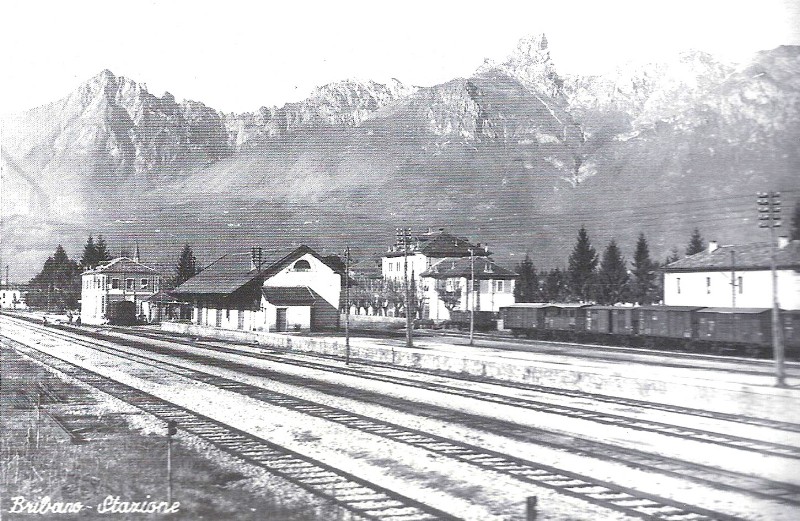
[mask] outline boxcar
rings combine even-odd
[[[800,310],[783,310],[781,313],[781,322],[784,338],[784,343],[787,353],[795,355],[800,354]]]
[[[122,325],[133,325],[137,323],[136,310],[136,304],[133,302],[124,300],[122,301],[112,302],[109,306],[109,321],[111,324]]]
[[[772,341],[771,326],[771,310],[767,308],[705,308],[697,312],[698,320],[698,339],[713,346],[715,351],[721,351],[727,348],[748,345],[756,351],[760,348],[771,346]]]
[[[501,308],[501,312],[503,319],[503,329],[511,330],[515,337],[523,334],[530,335],[535,331],[540,331],[544,329],[545,325],[545,309],[552,305],[548,303],[517,303]]]
[[[638,321],[639,335],[648,340],[650,344],[666,347],[689,347],[692,341],[697,339],[697,310],[703,309],[702,307],[686,306],[643,306],[638,309]]]
[[[545,328],[554,332],[560,331],[577,332],[585,331],[586,327],[586,317],[585,308],[590,307],[588,304],[579,304],[567,303],[565,304],[553,304],[545,308]]]
[[[611,306],[591,306],[585,309],[586,317],[586,331],[590,333],[618,335],[626,336],[635,334],[638,330],[638,316],[636,312],[636,308],[631,307]]]
[[[474,311],[474,326],[475,330],[484,331],[491,331],[497,329],[497,313],[489,311]],[[451,312],[449,321],[450,325],[456,326],[460,329],[469,329],[471,320],[470,311],[456,310]]]

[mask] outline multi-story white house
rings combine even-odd
[[[82,275],[81,306],[81,319],[84,324],[100,324],[105,323],[112,317],[114,305],[119,302],[126,301],[132,302],[137,316],[142,313],[142,303],[147,299],[159,291],[161,284],[161,276],[155,269],[141,264],[138,260],[125,257],[120,257],[86,271]]]
[[[427,310],[427,318],[435,320],[450,320],[450,309],[455,311],[466,310],[498,312],[500,308],[514,303],[514,289],[516,273],[500,266],[487,257],[457,257],[441,259],[432,264],[430,268],[421,274],[422,284]],[[474,280],[474,286],[470,283]]]
[[[426,271],[436,262],[442,259],[467,257],[471,255],[470,250],[476,256],[489,256],[488,248],[479,244],[473,245],[465,238],[454,236],[441,229],[411,237],[405,245],[401,241],[394,244],[382,258],[381,264],[383,280],[398,282],[403,282],[405,271],[405,263],[408,263],[407,273],[410,281],[412,275],[416,280],[417,285],[421,284],[421,274]],[[407,259],[405,254],[407,249]]]
[[[307,246],[301,246],[288,253],[282,251],[264,252],[258,248],[249,253],[229,253],[216,260],[199,273],[176,288],[172,294],[192,303],[192,323],[220,328],[254,331],[269,331],[318,330],[338,327],[340,294],[342,282],[341,275],[318,254]]]
[[[10,284],[0,284],[0,308],[5,309],[28,309],[24,299],[23,291],[17,286]]]
[[[773,301],[769,243],[761,243],[720,247],[712,240],[707,250],[669,264],[664,268],[664,305],[682,305],[712,307],[771,308]],[[778,299],[780,308],[790,310],[800,310],[800,241],[790,241],[782,236],[779,240],[776,256]]]

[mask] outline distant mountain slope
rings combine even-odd
[[[145,86],[104,71],[63,100],[3,120],[3,169],[8,181],[32,194],[5,211],[42,227],[35,242],[16,234],[2,245],[4,255],[33,250],[64,232],[62,222],[74,224],[67,235],[76,249],[89,229],[125,241],[137,236],[146,248],[168,261],[177,242],[192,241],[209,254],[268,241],[301,242],[337,248],[347,242],[362,246],[363,255],[383,249],[397,225],[445,227],[487,243],[506,260],[530,250],[539,265],[563,264],[581,223],[587,226],[599,250],[612,235],[628,250],[641,229],[651,238],[653,254],[660,257],[674,245],[683,245],[693,225],[723,241],[748,240],[754,231],[752,194],[758,190],[799,190],[800,47],[784,47],[760,53],[750,63],[736,69],[700,52],[683,53],[668,63],[621,67],[615,74],[602,77],[562,76],[550,57],[546,37],[525,38],[503,63],[485,63],[472,75],[427,88],[349,81],[320,87],[305,101],[243,114],[223,114],[194,101],[176,102],[172,96],[154,97]]]

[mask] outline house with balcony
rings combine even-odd
[[[421,274],[422,285],[427,311],[427,318],[437,321],[450,320],[450,311],[481,311],[498,312],[500,308],[514,303],[514,287],[517,274],[499,265],[488,257],[474,257],[455,257],[439,259]]]

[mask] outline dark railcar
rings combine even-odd
[[[787,354],[800,355],[800,310],[785,310],[781,312],[782,326],[784,338],[784,344],[787,351]]]
[[[683,349],[692,347],[692,342],[697,339],[697,311],[704,308],[692,306],[643,306],[638,309],[638,320],[639,334],[644,340],[645,345],[650,345],[655,347],[676,348]]]
[[[635,334],[638,330],[638,319],[637,308],[632,307],[610,306],[591,306],[585,309],[586,317],[586,321],[585,325],[587,333],[592,333],[608,335],[616,335],[627,336]]]
[[[122,300],[124,301],[120,301],[109,303],[109,323],[117,325],[133,325],[137,323],[136,309],[136,305],[134,302]]]
[[[585,309],[591,305],[585,304],[578,304],[568,303],[566,304],[553,304],[546,308],[544,320],[546,329],[556,332],[558,331],[565,332],[576,332],[585,331],[586,325],[586,314]]]
[[[503,328],[511,331],[516,336],[523,334],[530,335],[535,331],[540,331],[544,329],[545,325],[545,309],[552,305],[548,303],[517,303],[500,309],[503,320]]]
[[[772,342],[771,325],[771,310],[767,308],[705,308],[697,312],[698,318],[698,339],[702,341],[723,344],[748,344],[756,346],[770,346]]]
[[[474,311],[474,329],[480,331],[491,331],[497,329],[497,324],[498,314],[490,311]],[[471,320],[470,311],[455,310],[450,313],[449,324],[457,327],[460,329],[469,329]]]

